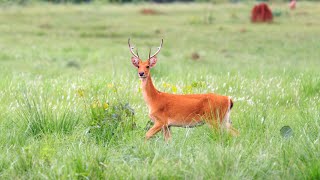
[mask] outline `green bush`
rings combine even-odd
[[[133,130],[136,125],[135,122],[134,111],[128,103],[124,103],[118,102],[114,104],[110,105],[106,102],[102,103],[97,100],[91,104],[90,108],[90,112],[89,119],[90,117],[89,126],[88,132],[92,138],[93,136],[97,142],[103,144],[112,142],[114,140],[121,138],[129,132]]]

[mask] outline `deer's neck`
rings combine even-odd
[[[151,104],[152,100],[156,99],[156,97],[157,97],[159,93],[157,89],[154,86],[151,78],[151,74],[149,74],[149,75],[146,79],[142,79],[141,82],[141,87],[143,94],[144,99],[145,101],[148,105],[149,106]]]

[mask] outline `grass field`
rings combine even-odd
[[[320,179],[320,24],[320,4],[300,2],[296,10],[290,12],[286,4],[270,4],[277,15],[272,24],[251,24],[249,20],[252,3],[229,4],[107,5],[54,5],[44,4],[23,6],[6,6],[0,7],[0,148],[0,179],[207,179]],[[148,127],[148,110],[143,101],[136,70],[131,63],[127,42],[128,36],[139,49],[140,56],[146,58],[150,47],[156,48],[164,37],[164,45],[158,57],[158,64],[151,72],[156,87],[162,91],[174,93],[202,93],[213,92],[231,96],[235,102],[231,116],[234,126],[242,133],[236,139],[222,132],[213,130],[206,126],[191,129],[173,128],[172,140],[165,144],[161,133],[146,143],[143,138]],[[144,15],[139,12],[144,8],[153,8],[158,12],[154,15]],[[291,126],[293,133],[282,135],[279,130],[284,126]],[[199,53],[200,59],[192,60],[191,53]]]

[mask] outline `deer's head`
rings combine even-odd
[[[137,53],[134,53],[133,48],[134,50],[134,47],[130,45],[130,37],[128,40],[129,49],[133,56],[131,57],[131,61],[133,65],[137,68],[138,68],[138,74],[139,78],[144,79],[148,77],[149,76],[150,68],[154,67],[156,65],[157,59],[156,55],[160,52],[163,43],[163,39],[162,39],[161,43],[156,52],[151,57],[151,47],[149,53],[149,57],[147,60],[143,61],[139,58],[138,50]]]

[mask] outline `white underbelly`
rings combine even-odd
[[[170,119],[168,120],[168,124],[169,126],[182,127],[187,127],[185,128],[193,127],[201,125],[205,124],[204,123],[204,121],[200,120],[202,121],[192,121],[188,123],[180,122],[177,120]]]

